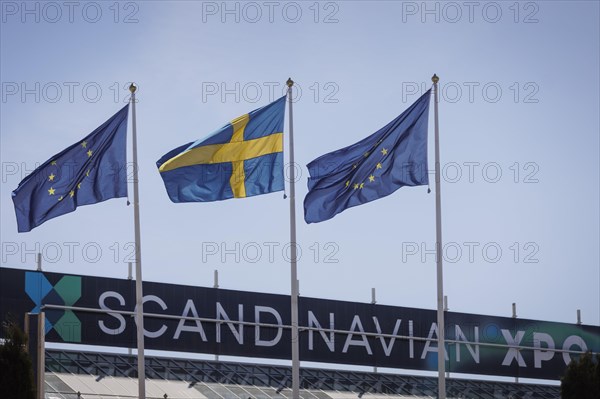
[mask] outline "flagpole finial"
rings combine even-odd
[[[437,84],[439,80],[439,78],[435,73],[432,77],[432,80],[434,84]]]
[[[134,84],[136,83],[131,83],[129,87],[129,89],[132,94],[136,92],[137,88],[138,87]]]
[[[292,87],[294,83],[294,81],[290,78],[289,77],[286,83],[288,87]]]

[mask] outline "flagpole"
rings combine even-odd
[[[134,192],[133,199],[135,238],[136,289],[136,311],[138,372],[138,395],[139,399],[145,399],[145,369],[144,346],[143,304],[141,257],[140,222],[139,209],[138,167],[137,150],[136,113],[136,105],[135,94],[137,87],[133,82],[129,88],[131,93],[132,115],[132,139],[133,161],[133,184]]]
[[[438,399],[446,399],[445,374],[445,332],[443,302],[443,267],[442,244],[441,202],[441,185],[440,162],[439,137],[438,106],[439,97],[438,96],[438,84],[439,78],[435,73],[432,78],[434,89],[434,113],[435,135],[435,186],[436,192],[435,196],[436,202],[436,253],[437,275],[437,313],[438,335]]]
[[[300,367],[299,352],[298,306],[298,294],[296,232],[295,197],[295,172],[294,153],[293,130],[292,93],[292,87],[294,83],[290,77],[287,81],[288,91],[289,111],[288,115],[289,125],[289,149],[290,155],[289,159],[290,165],[290,234],[291,256],[290,264],[291,268],[291,336],[292,362],[292,399],[300,399],[299,390],[299,371]]]

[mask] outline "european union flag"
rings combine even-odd
[[[126,155],[126,140],[128,109],[128,104],[89,135],[51,158],[22,180],[12,194],[19,232],[27,232],[48,220],[74,211],[78,206],[98,203],[108,199],[127,196]]]
[[[310,176],[308,182],[309,191],[304,200],[305,218],[306,223],[316,223],[330,219],[348,208],[363,204],[389,195],[401,187],[424,185],[428,184],[427,149],[427,135],[430,89],[397,118],[370,136],[351,146],[323,155],[307,165]]]
[[[156,162],[170,199],[174,202],[205,202],[236,198],[242,198],[284,190],[283,167],[283,129],[286,97],[284,96],[270,104],[235,119],[204,139],[186,144],[171,151]]]

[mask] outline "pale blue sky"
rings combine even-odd
[[[440,76],[441,93],[440,114],[441,156],[445,173],[442,187],[444,242],[449,244],[445,266],[445,290],[452,311],[510,316],[512,301],[517,303],[519,317],[572,323],[579,308],[585,324],[600,324],[599,193],[599,3],[591,1],[477,2],[470,22],[469,9],[461,3],[426,3],[440,14],[423,14],[422,2],[362,1],[277,3],[271,21],[264,3],[227,3],[239,14],[225,14],[221,2],[164,1],[122,2],[116,6],[112,2],[77,3],[70,22],[69,10],[61,3],[27,3],[35,14],[26,14],[21,2],[3,2],[0,44],[2,93],[0,122],[2,174],[1,215],[2,267],[33,268],[36,244],[45,252],[44,270],[125,278],[133,233],[132,208],[122,199],[85,207],[19,235],[10,196],[24,173],[92,131],[122,106],[130,80],[139,84],[138,124],[144,280],[212,286],[213,270],[219,269],[222,288],[289,294],[289,266],[280,249],[289,241],[288,203],[280,192],[253,198],[201,204],[172,204],[168,199],[154,161],[173,148],[205,136],[228,121],[279,97],[290,75],[303,90],[294,108],[295,158],[302,167],[297,189],[298,239],[303,255],[299,263],[300,295],[370,302],[370,288],[376,287],[379,304],[436,308],[435,259],[431,254],[421,258],[421,248],[433,249],[435,237],[435,196],[424,187],[404,188],[384,199],[346,211],[328,222],[306,226],[302,218],[302,201],[306,192],[307,164],[317,156],[363,139],[399,114],[429,86],[434,72]],[[238,243],[242,259],[205,252],[213,243],[231,249]],[[430,119],[430,165],[433,169],[433,123]],[[272,260],[269,254],[268,242],[277,243]],[[71,242],[78,243],[71,259],[68,248]],[[324,262],[334,249],[336,263]],[[256,259],[256,247],[262,248],[262,256]],[[473,260],[469,259],[469,245],[474,248]],[[232,91],[221,99],[223,87]],[[475,168],[471,182],[468,164]],[[276,84],[274,97],[267,89]]]

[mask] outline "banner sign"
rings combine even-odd
[[[144,317],[145,345],[147,349],[278,359],[291,359],[290,296],[148,282],[143,282],[144,314],[156,314]],[[421,309],[299,297],[300,359],[306,361],[437,371],[437,320],[435,311]],[[115,311],[135,311],[135,281],[130,280],[0,268],[0,319],[5,320],[9,313],[19,321],[26,312],[38,313],[41,308],[46,314],[46,342],[136,348],[136,327],[133,315],[115,313]],[[451,372],[530,378],[559,379],[570,361],[580,351],[600,352],[600,327],[492,316],[445,312],[447,370]],[[72,307],[76,310],[43,308],[46,304]],[[100,309],[106,312],[81,311],[76,308]]]

